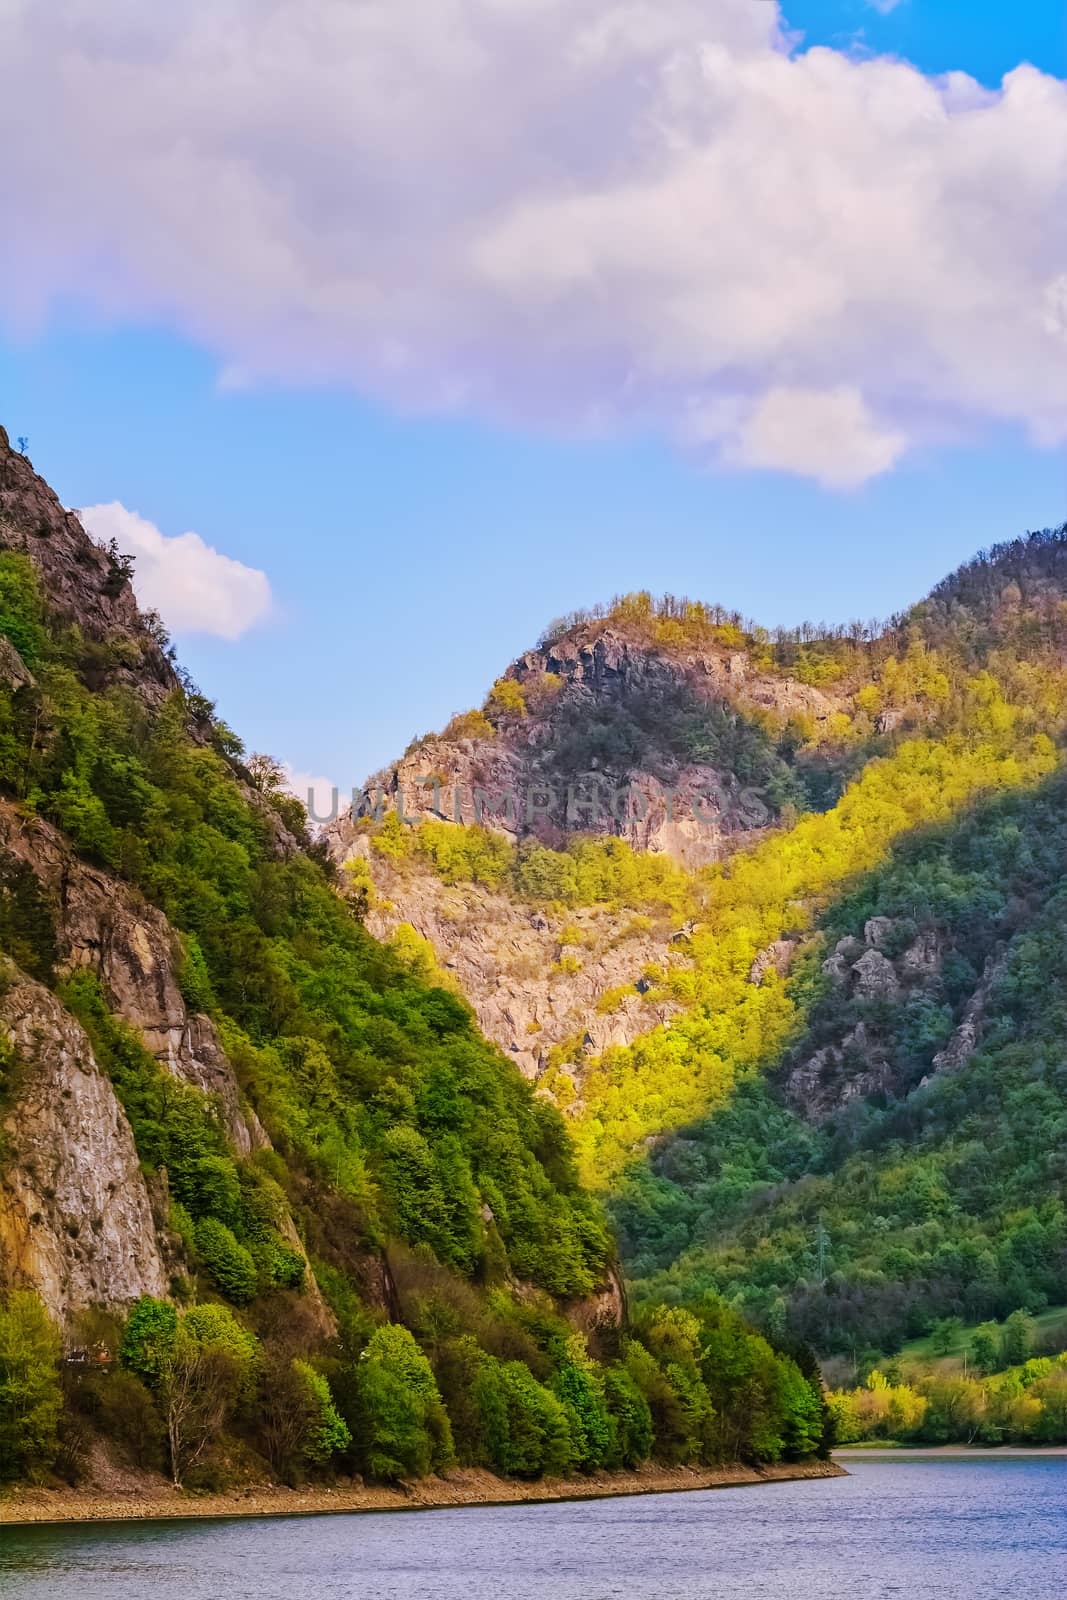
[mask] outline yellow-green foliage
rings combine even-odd
[[[490,739],[495,737],[496,730],[483,712],[473,709],[466,712],[458,714],[451,719],[441,736],[445,741],[454,742],[464,739]]]
[[[980,792],[1035,782],[1053,770],[1057,753],[1048,737],[1037,735],[1019,742],[993,736],[971,747],[958,738],[943,744],[917,740],[902,745],[892,758],[873,761],[830,812],[803,817],[791,831],[776,835],[707,873],[702,923],[690,941],[691,966],[673,969],[667,980],[675,998],[686,1007],[684,1014],[625,1048],[610,1049],[590,1071],[584,1085],[585,1110],[577,1131],[586,1175],[602,1183],[624,1166],[648,1135],[680,1127],[722,1099],[739,1076],[774,1061],[792,1039],[802,1019],[785,983],[772,971],[758,987],[747,980],[757,953],[779,938],[808,928],[818,907],[853,876],[879,863],[892,840],[917,824],[945,819]]]
[[[495,682],[486,702],[485,711],[488,716],[524,718],[528,715],[528,709],[523,689],[515,679],[501,678]]]
[[[347,885],[352,892],[363,896],[368,909],[374,905],[376,896],[372,878],[367,861],[362,857],[355,857],[344,864],[344,875]]]
[[[940,1444],[954,1442],[1057,1444],[1067,1443],[1067,1353],[1053,1357],[1037,1358],[1002,1373],[981,1378],[961,1372],[927,1371],[893,1381],[877,1369],[870,1373],[865,1385],[850,1391],[837,1391],[828,1396],[839,1444],[884,1440]]]
[[[406,828],[392,811],[386,815],[372,838],[372,849],[395,860],[422,860],[446,883],[479,882],[494,888],[505,887],[520,897],[542,903],[580,906],[602,905],[617,909],[648,906],[679,914],[687,913],[693,908],[694,882],[688,873],[666,856],[634,852],[626,842],[614,837],[575,837],[562,852],[534,843],[517,848],[503,837],[477,825],[466,826],[430,820]],[[632,932],[650,930],[651,921],[634,918]]]
[[[433,944],[417,931],[410,923],[404,922],[397,927],[390,941],[391,948],[407,971],[418,981],[431,986],[456,989],[456,985],[451,975],[440,966]]]

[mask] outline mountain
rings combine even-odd
[[[1067,1299],[1062,936],[1065,877],[1062,752],[1067,714],[1067,530],[1040,532],[985,552],[889,623],[770,632],[714,606],[637,594],[557,624],[495,683],[486,701],[370,780],[355,809],[325,830],[325,846],[368,906],[368,927],[449,978],[470,997],[483,1028],[567,1116],[586,1178],[603,1196],[620,1234],[624,1265],[636,1298],[683,1301],[711,1289],[776,1335],[809,1340],[823,1351],[892,1350],[942,1316],[998,1317]]]
[[[249,754],[180,667],[158,617],[137,610],[125,556],[97,546],[0,430],[0,1478],[56,1472],[77,1481],[107,1457],[107,1473],[160,1471],[194,1487],[351,1472],[397,1481],[459,1462],[521,1477],[636,1465],[653,1454],[668,1462],[796,1459],[827,1447],[826,1407],[810,1358],[770,1344],[718,1301],[628,1316],[603,1209],[580,1181],[563,1117],[479,1031],[470,1008],[419,943],[384,945],[368,930],[365,888],[335,867],[269,758]]]

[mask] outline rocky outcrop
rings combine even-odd
[[[75,856],[61,833],[40,818],[25,815],[13,802],[0,799],[0,858],[22,863],[34,873],[53,915],[60,973],[87,967],[98,974],[112,1010],[140,1032],[148,1048],[174,1075],[219,1098],[229,1139],[238,1154],[244,1155],[268,1143],[257,1118],[242,1102],[236,1079],[209,1018],[187,1012],[178,981],[180,953],[177,939],[165,917],[130,886]]]
[[[900,993],[900,984],[892,963],[880,950],[874,949],[866,952],[851,968],[855,994],[862,1000],[892,1000]]]
[[[883,1049],[873,1040],[866,1023],[860,1022],[846,1033],[839,1042],[823,1046],[788,1073],[786,1084],[787,1099],[810,1121],[817,1123],[824,1121],[847,1105],[875,1094],[890,1091],[894,1085],[892,1066]]]
[[[822,972],[842,995],[841,1037],[827,1042],[786,1069],[783,1088],[788,1101],[810,1121],[820,1123],[858,1100],[881,1094],[894,1094],[914,1088],[914,1082],[903,1083],[878,1028],[879,1007],[897,1005],[911,992],[933,989],[940,976],[945,952],[940,935],[933,928],[919,932],[900,950],[910,931],[895,918],[880,915],[865,922],[862,939],[851,935],[841,939],[822,964]]]
[[[5,960],[0,978],[7,988],[0,1003],[0,1038],[6,1039],[19,1099],[3,1118],[5,1149],[0,1188],[0,1280],[9,1285],[35,1286],[53,1315],[61,1319],[91,1304],[126,1306],[142,1294],[166,1294],[167,1274],[157,1237],[157,1226],[128,1123],[107,1077],[101,1072],[84,1031],[47,988],[27,979]]]
[[[571,1324],[586,1335],[593,1353],[602,1359],[612,1360],[616,1356],[618,1336],[626,1326],[628,1318],[627,1298],[622,1278],[617,1268],[611,1266],[603,1286],[595,1293],[581,1300],[568,1302],[565,1310]]]
[[[499,715],[493,737],[434,736],[418,741],[395,763],[370,778],[354,799],[353,808],[325,830],[336,853],[353,844],[359,819],[396,809],[408,820],[431,818],[457,823],[482,823],[516,840],[530,833],[553,840],[572,832],[615,833],[636,849],[666,853],[694,868],[721,858],[735,840],[753,836],[774,821],[768,794],[740,779],[726,760],[688,759],[676,733],[680,717],[698,729],[703,718],[784,726],[792,717],[824,729],[848,701],[786,678],[754,670],[744,654],[716,648],[680,655],[631,640],[606,624],[580,629],[518,659],[506,676],[530,705],[523,714]]]
[[[15,646],[8,639],[0,637],[0,682],[15,693],[22,688],[33,687],[35,682],[33,675],[26,666]]]
[[[922,1080],[924,1084],[939,1073],[958,1070],[966,1065],[978,1047],[981,1040],[986,1011],[991,994],[1007,969],[1007,955],[1002,951],[988,958],[979,985],[967,1004],[960,1023],[946,1047],[933,1057],[931,1074]]]
[[[396,863],[374,851],[366,835],[359,835],[340,860],[366,859],[373,872],[377,896],[366,920],[369,932],[387,941],[405,924],[432,944],[439,964],[473,1005],[481,1030],[502,1048],[529,1079],[539,1080],[552,1060],[580,1082],[582,1061],[614,1045],[624,1045],[668,1019],[677,1008],[671,1002],[653,998],[656,989],[645,980],[646,969],[669,962],[674,929],[668,921],[650,925],[650,919],[594,907],[565,913],[533,907],[478,884],[449,885],[415,863]]]
[[[157,706],[177,685],[177,676],[157,636],[139,611],[131,585],[113,559],[90,539],[74,512],[64,509],[54,492],[34,471],[28,458],[11,448],[7,432],[0,426],[0,546],[26,553],[38,570],[51,614],[68,627],[76,627],[84,639],[102,647],[93,654],[93,673],[100,686],[123,684],[149,706]],[[7,657],[0,658],[0,671],[7,665]]]
[[[768,973],[773,970],[780,976],[784,976],[788,971],[794,955],[799,947],[799,941],[794,939],[787,939],[774,942],[758,954],[749,972],[749,982],[756,986],[761,986]]]

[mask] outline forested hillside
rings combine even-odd
[[[176,663],[159,618],[137,612],[126,557],[95,545],[0,433],[0,1477],[91,1474],[103,1449],[119,1467],[198,1486],[356,1472],[392,1482],[461,1462],[527,1478],[641,1463],[795,1459],[827,1448],[826,1406],[808,1353],[770,1344],[714,1299],[688,1309],[654,1307],[628,1322],[603,1209],[582,1185],[563,1117],[477,1029],[468,1004],[403,949],[387,949],[363,928],[364,896],[338,876],[271,761],[247,753]]]
[[[637,1301],[680,1301],[713,1289],[775,1336],[807,1340],[823,1351],[892,1350],[945,1315],[980,1320],[1067,1299],[1063,928],[1067,866],[1062,755],[1067,706],[1067,532],[1038,533],[984,553],[890,623],[770,633],[710,605],[635,596],[562,620],[494,686],[484,708],[413,748],[326,837],[378,930],[411,951],[421,938],[471,994],[484,1025],[567,1115],[586,1178],[606,1197]],[[588,807],[560,816],[472,817],[417,798],[419,776],[432,769],[441,795],[506,775],[644,791],[652,779],[693,800],[684,822],[638,806],[591,820]],[[518,966],[532,958],[531,929],[540,929],[541,973]],[[404,805],[403,823],[380,799]]]

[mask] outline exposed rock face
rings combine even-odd
[[[853,965],[852,970],[856,993],[860,998],[870,1000],[895,998],[899,994],[900,986],[893,964],[879,949],[870,950]]]
[[[726,715],[742,721],[769,715],[780,724],[798,715],[823,728],[848,702],[789,679],[755,672],[744,655],[714,648],[679,657],[627,639],[608,625],[588,626],[521,657],[506,674],[530,698],[530,714],[503,718],[495,738],[427,738],[414,746],[398,761],[369,779],[354,803],[355,819],[397,808],[409,819],[435,818],[462,823],[481,822],[516,839],[533,832],[549,839],[570,832],[600,832],[622,836],[636,849],[665,852],[693,867],[719,859],[734,839],[766,829],[774,817],[765,795],[741,782],[726,762],[685,759],[666,731],[682,709],[696,718]],[[639,729],[641,760],[592,753],[596,742],[572,737],[577,726]],[[356,833],[348,813],[326,830],[337,850],[350,846]]]
[[[0,426],[0,545],[26,553],[39,571],[51,610],[64,622],[76,625],[87,639],[112,646],[109,659],[99,665],[100,683],[122,683],[149,705],[158,705],[178,683],[173,668],[139,610],[131,587],[116,570],[107,553],[90,540],[74,512],[64,510],[53,490],[35,473],[29,459],[11,449],[7,433]],[[6,665],[6,657],[0,659],[0,671]]]
[[[53,908],[61,973],[86,966],[99,975],[112,1010],[140,1031],[148,1048],[172,1073],[221,1100],[228,1136],[238,1154],[244,1155],[268,1143],[257,1118],[242,1103],[236,1080],[209,1018],[188,1014],[177,979],[178,949],[176,938],[165,917],[115,876],[78,859],[57,830],[39,818],[24,816],[13,803],[0,799],[0,855],[25,863],[35,875]]]
[[[799,940],[777,940],[758,955],[752,965],[749,975],[749,982],[757,986],[761,986],[768,972],[775,971],[782,977],[787,973],[793,957],[799,946]]]
[[[933,930],[920,933],[894,961],[885,952],[899,943],[899,922],[884,916],[867,920],[862,940],[850,935],[840,940],[822,966],[823,973],[856,1004],[844,1012],[854,1020],[842,1030],[841,1037],[823,1045],[787,1071],[784,1083],[787,1100],[809,1120],[820,1123],[853,1102],[878,1094],[893,1094],[902,1089],[892,1059],[866,1014],[867,1008],[900,1000],[907,992],[933,985],[939,977],[944,954],[939,936]]]
[[[35,681],[22,659],[18,651],[10,641],[5,638],[0,638],[0,681],[14,692],[25,687],[32,687]]]
[[[864,939],[867,945],[877,950],[882,949],[894,932],[896,925],[894,919],[884,916],[868,919],[864,928]]]
[[[580,1301],[571,1302],[567,1308],[568,1320],[577,1328],[586,1334],[593,1352],[603,1359],[610,1359],[614,1356],[613,1341],[627,1323],[627,1301],[624,1284],[616,1267],[610,1267],[603,1287],[596,1293]]]
[[[855,1006],[843,1013],[853,1019],[840,1038],[824,1045],[786,1071],[784,1086],[788,1101],[811,1121],[822,1122],[852,1102],[880,1093],[896,1095],[916,1088],[914,1078],[903,1082],[886,1046],[868,1012],[857,1021]],[[866,922],[863,941],[850,936],[840,941],[821,969],[862,1011],[881,1002],[897,1003],[913,993],[936,995],[946,951],[942,936],[934,929],[923,930],[891,961],[885,951],[900,945],[901,924],[891,917],[876,917]],[[920,1081],[924,1084],[939,1073],[964,1067],[980,1043],[987,1002],[1007,963],[1002,952],[989,957],[979,985],[967,1003],[955,1032],[945,1048],[933,1056],[930,1072]]]
[[[923,1082],[940,1072],[958,1070],[967,1064],[981,1040],[986,1009],[991,994],[1007,968],[1007,956],[1002,952],[987,959],[980,983],[968,1002],[962,1020],[945,1049],[933,1057],[933,1071]]]
[[[573,1046],[574,1056],[597,1055],[612,1045],[624,1045],[667,1019],[676,1008],[667,1002],[646,1000],[645,969],[668,962],[673,930],[667,922],[649,929],[645,918],[594,908],[563,914],[538,910],[478,884],[447,885],[431,873],[406,862],[398,867],[371,849],[363,834],[341,856],[342,861],[358,855],[371,860],[379,899],[366,921],[374,936],[387,940],[405,923],[434,946],[439,961],[473,1005],[483,1032],[509,1054],[527,1078],[538,1079],[561,1046]],[[576,1060],[558,1063],[580,1078]],[[611,1009],[598,1011],[598,1003],[611,992]],[[577,942],[564,942],[563,935],[577,934]]]
[[[866,1025],[861,1022],[844,1036],[838,1044],[824,1046],[788,1075],[789,1100],[812,1121],[819,1122],[852,1102],[892,1088],[892,1071],[884,1053],[872,1044]]]
[[[46,988],[25,978],[5,960],[3,978],[10,985],[0,1002],[0,1030],[14,1048],[19,1082],[19,1106],[3,1120],[9,1155],[0,1184],[0,1279],[10,1285],[33,1285],[57,1319],[90,1304],[126,1305],[142,1294],[165,1295],[167,1278],[149,1198],[128,1123],[109,1082],[99,1068],[82,1028]]]

